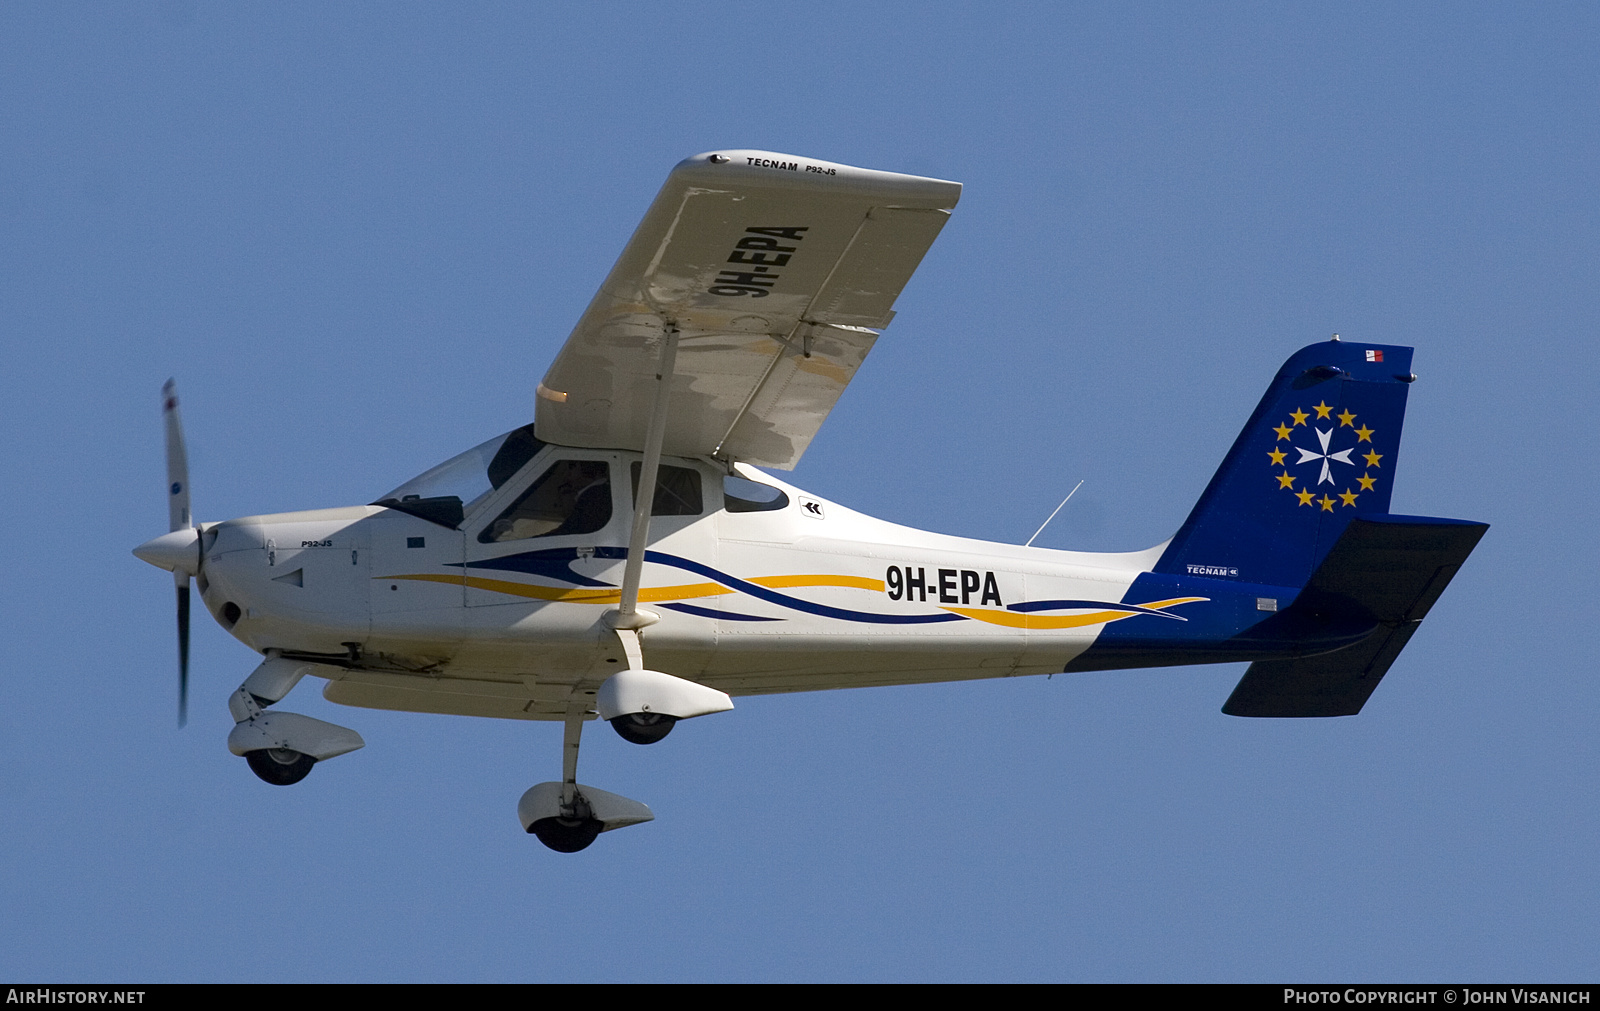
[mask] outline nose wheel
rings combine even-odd
[[[267,650],[267,657],[229,699],[229,709],[236,722],[228,738],[228,749],[235,755],[244,757],[256,776],[271,785],[288,786],[304,780],[315,764],[365,746],[358,732],[296,713],[266,709],[284,697],[315,664],[285,659],[275,650]]]
[[[286,748],[274,748],[249,751],[244,756],[253,772],[261,779],[270,784],[284,786],[295,784],[306,778],[317,760],[309,755]]]

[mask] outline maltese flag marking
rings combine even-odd
[[[1365,351],[1366,362],[1383,362],[1383,350],[1369,349]]]

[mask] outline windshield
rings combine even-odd
[[[483,443],[434,467],[381,497],[374,504],[400,510],[449,527],[458,527],[468,511],[508,480],[545,446],[534,436],[531,424]]]

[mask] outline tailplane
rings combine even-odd
[[[1488,527],[1484,523],[1427,517],[1378,515],[1353,518],[1283,618],[1302,624],[1353,622],[1374,624],[1373,632],[1356,644],[1327,653],[1293,659],[1256,661],[1250,666],[1221,710],[1228,715],[1253,717],[1325,717],[1357,714]]]

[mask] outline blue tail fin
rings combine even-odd
[[[1227,577],[1251,583],[1295,587],[1303,586],[1354,517],[1388,513],[1411,370],[1412,348],[1331,340],[1309,346],[1292,355],[1278,373],[1198,502],[1154,568],[1155,573]]]

